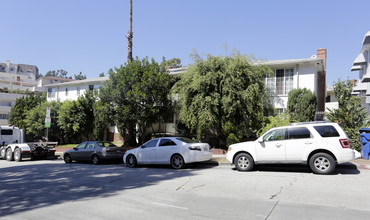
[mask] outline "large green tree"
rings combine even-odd
[[[58,125],[63,131],[65,139],[75,142],[82,142],[82,135],[88,140],[90,139],[90,135],[93,134],[95,117],[94,116],[93,106],[96,99],[94,95],[90,90],[83,95],[78,98],[77,101],[71,100],[73,101],[68,100],[64,101],[61,106],[58,113]]]
[[[162,120],[171,107],[171,99],[169,98],[170,84],[170,76],[166,74],[165,69],[158,64],[154,59],[149,60],[148,58],[140,59],[136,58],[124,66],[109,71],[110,78],[105,88],[101,88],[101,99],[106,101],[103,103],[108,103],[111,108],[112,115],[121,135],[124,139],[126,145],[136,145],[136,136],[141,144],[144,140],[147,126]]]
[[[51,126],[48,130],[49,141],[56,141],[60,143],[64,143],[62,136],[64,136],[63,132],[59,127],[57,122],[58,118],[59,110],[62,103],[54,101],[52,102],[48,102],[44,101],[46,102],[41,103],[32,109],[27,112],[25,120],[26,128],[26,134],[32,135],[36,138],[40,139],[46,137],[45,118],[46,114],[46,108],[49,107],[51,108]]]
[[[361,144],[359,132],[359,128],[370,126],[370,125],[365,108],[361,104],[361,98],[351,96],[352,88],[352,82],[347,80],[348,81],[342,81],[340,80],[335,84],[334,89],[335,95],[338,101],[338,109],[328,109],[329,112],[327,116],[328,119],[333,122],[337,122],[343,129],[347,135],[350,139],[351,148],[361,151]]]
[[[287,111],[290,116],[290,120],[293,121],[298,122],[313,121],[315,120],[315,116],[317,103],[317,97],[315,93],[305,88],[301,89],[294,89],[289,92],[288,97]]]
[[[25,120],[27,112],[39,104],[46,101],[46,94],[45,92],[41,92],[36,94],[30,93],[29,93],[25,96],[16,99],[14,106],[11,109],[9,116],[9,122],[14,125],[20,128],[25,129],[26,127]]]
[[[224,147],[229,144],[240,141],[243,138],[255,138],[257,132],[261,127],[262,122],[271,108],[271,101],[267,94],[265,84],[265,75],[273,73],[270,69],[263,65],[256,65],[252,64],[252,59],[246,56],[235,53],[230,56],[225,57],[208,55],[205,60],[201,59],[199,55],[195,53],[193,56],[195,63],[189,67],[188,71],[182,75],[180,81],[174,85],[173,92],[179,96],[179,118],[188,128],[197,133],[199,139],[209,142],[213,145]]]

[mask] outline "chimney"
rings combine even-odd
[[[324,67],[324,71],[326,71],[326,64],[327,52],[326,48],[321,48],[317,50],[317,56],[318,58],[322,58],[323,59]]]

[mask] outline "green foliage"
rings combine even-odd
[[[46,92],[41,92],[36,94],[30,93],[28,93],[28,95],[16,99],[15,103],[11,110],[9,114],[9,122],[17,127],[25,129],[26,128],[25,119],[28,111],[29,111],[36,106],[41,103],[46,101]]]
[[[292,121],[301,122],[309,121],[313,121],[315,120],[315,116],[317,101],[317,97],[315,93],[305,88],[301,89],[294,89],[289,92],[288,97],[288,106],[287,110],[290,116]]]
[[[79,74],[75,74],[74,77],[75,80],[82,80],[86,79],[86,75],[83,75],[81,71]]]
[[[353,149],[360,151],[361,149],[361,142],[359,133],[359,129],[363,127],[368,127],[370,124],[367,118],[367,113],[365,109],[361,104],[361,99],[358,97],[349,97],[345,95],[343,96],[339,96],[340,100],[337,101],[341,104],[338,109],[328,109],[329,113],[327,117],[330,121],[338,123],[343,129],[347,135],[350,139],[350,144]],[[351,95],[342,90],[338,90],[342,93]],[[337,85],[341,86],[344,84],[339,81]],[[352,87],[347,87],[348,91]]]
[[[160,120],[165,118],[172,105],[169,97],[170,83],[170,76],[166,74],[165,69],[152,59],[150,62],[147,57],[141,60],[137,58],[124,66],[109,71],[110,78],[106,87],[101,89],[100,97],[103,103],[108,103],[111,108],[112,115],[120,133],[124,139],[126,145],[136,145],[136,136],[138,136],[140,144],[144,141],[145,137],[143,137],[147,126]],[[138,125],[138,131],[134,128]]]
[[[40,139],[46,137],[45,119],[46,113],[46,108],[51,106],[51,126],[49,129],[49,141],[57,141],[63,143],[62,136],[63,138],[63,131],[59,128],[58,123],[58,114],[61,104],[60,102],[46,102],[46,101],[39,104],[27,112],[25,120],[26,134],[33,135],[35,139]]]
[[[337,98],[339,107],[343,107],[347,105],[346,104],[350,99],[353,96],[351,95],[352,91],[353,83],[350,81],[349,80],[345,81],[337,80],[339,81],[335,84],[334,89],[335,97]]]
[[[353,83],[350,80],[344,81],[339,80],[335,85],[334,88],[335,95],[338,101],[338,109],[328,109],[329,113],[327,117],[330,121],[338,123],[343,129],[349,138],[351,147],[352,148],[359,151],[361,150],[361,142],[359,133],[359,129],[363,127],[368,127],[370,124],[367,118],[367,113],[365,109],[361,104],[361,99],[358,97],[352,97],[351,95]]]
[[[77,101],[73,101],[67,100],[63,102],[59,110],[58,119],[58,125],[63,132],[64,136],[67,140],[81,142],[82,140],[82,136],[85,136],[86,139],[89,139],[89,134],[93,133],[95,116],[94,115],[93,106],[95,102],[95,98],[92,92],[90,91],[79,97]]]
[[[285,126],[289,125],[291,121],[290,120],[290,115],[285,112],[283,114],[275,116],[269,116],[263,124],[264,124],[264,127],[259,130],[257,134],[260,136],[265,133],[272,128],[278,127]]]
[[[178,68],[182,67],[181,63],[181,59],[179,58],[173,58],[169,60],[165,60],[165,59],[164,57],[162,63],[161,61],[161,66],[163,66],[165,68]]]
[[[174,86],[173,93],[178,94],[179,98],[178,102],[179,108],[179,119],[190,129],[197,132],[199,139],[210,142],[214,146],[219,146],[224,147],[232,143],[239,141],[244,137],[255,137],[257,132],[261,127],[263,119],[270,109],[271,102],[266,92],[265,83],[265,75],[271,73],[270,69],[262,65],[251,65],[251,58],[236,53],[226,57],[208,55],[206,60],[202,60],[198,54],[193,54],[195,62]],[[205,140],[206,137],[210,139]]]
[[[68,72],[62,69],[60,70],[51,70],[49,71],[44,75],[45,77],[50,76],[64,78],[71,78],[69,79],[73,78],[71,77],[66,76],[68,75]]]

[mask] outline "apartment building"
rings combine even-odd
[[[353,86],[352,95],[359,96],[362,100],[362,105],[367,108],[366,109],[369,115],[370,113],[370,70],[369,66],[370,62],[370,31],[368,31],[365,35],[362,42],[362,47],[359,54],[357,56],[353,63],[352,68],[351,66],[351,71],[358,71],[359,75],[359,79],[356,86],[354,88]]]

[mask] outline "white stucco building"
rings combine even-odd
[[[261,62],[273,70],[274,74],[270,77],[266,77],[266,85],[270,92],[273,98],[274,106],[276,109],[278,114],[280,114],[287,109],[288,97],[288,93],[293,89],[306,88],[316,93],[318,100],[317,112],[320,114],[316,116],[316,120],[321,120],[325,110],[326,84],[326,49],[317,49],[317,55],[310,56],[312,58],[281,60],[274,60]]]
[[[369,115],[370,111],[370,67],[369,69],[370,61],[370,31],[368,31],[365,35],[362,42],[362,47],[359,54],[354,61],[352,66],[351,71],[358,71],[359,73],[359,80],[353,90],[352,94],[358,96],[362,99],[362,105],[367,108],[366,109]]]
[[[91,90],[100,89],[98,88],[104,85],[102,84],[110,78],[108,77],[98,77],[100,78],[96,78],[81,80],[77,80],[68,82],[60,83],[46,85],[43,87],[47,88],[47,101],[60,101],[62,102],[66,100],[77,100],[79,96],[83,95],[86,91]]]
[[[36,77],[38,73],[38,69],[37,66],[24,64],[16,64],[12,63],[8,60],[4,63],[0,63],[0,125],[7,125],[9,124],[8,120],[11,107],[13,107],[17,98],[24,96],[24,94],[17,94],[12,92],[17,90],[22,91],[37,91],[37,84]]]

